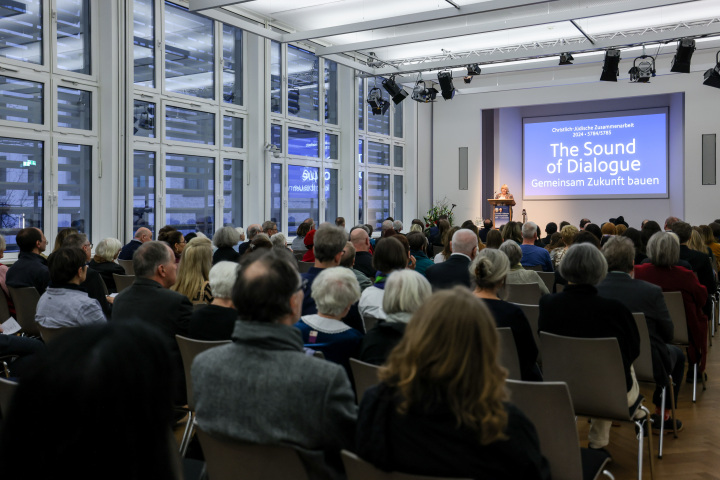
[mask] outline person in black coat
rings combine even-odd
[[[167,243],[150,241],[142,245],[133,255],[133,266],[136,278],[133,284],[118,294],[115,298],[111,321],[139,321],[152,326],[161,332],[173,356],[176,373],[179,380],[174,398],[177,404],[183,405],[187,402],[184,370],[175,335],[187,336],[190,318],[192,313],[192,304],[186,296],[168,289],[176,282],[177,268],[173,253]]]
[[[469,267],[470,263],[477,253],[478,247],[478,238],[470,229],[459,229],[453,236],[451,240],[451,256],[443,262],[434,265],[427,268],[425,275],[431,284],[434,291],[441,289],[451,288],[456,285],[471,287]]]
[[[222,261],[226,261],[237,262],[241,255],[233,249],[237,245],[240,240],[240,234],[235,228],[228,226],[217,229],[213,237],[213,245],[218,248],[214,253],[212,263],[214,265]]]
[[[47,241],[43,233],[39,228],[29,227],[20,230],[16,236],[16,242],[20,250],[17,261],[8,269],[6,276],[6,285],[9,287],[21,288],[26,287],[35,287],[40,295],[44,293],[50,281],[49,271],[47,261],[41,254],[46,249]]]
[[[370,248],[370,239],[368,234],[363,227],[354,227],[350,233],[350,241],[353,245],[356,251],[355,258],[354,269],[362,273],[370,279],[375,280],[376,272],[372,265],[372,255],[369,250]]]
[[[560,272],[569,283],[562,292],[541,297],[539,305],[539,330],[567,337],[594,338],[616,337],[620,349],[628,394],[628,406],[634,405],[639,393],[639,387],[631,369],[633,361],[640,355],[640,337],[632,314],[620,301],[599,297],[596,286],[607,274],[607,262],[597,247],[587,243],[572,245],[564,256],[560,265]],[[588,437],[591,448],[603,448],[609,443],[610,421],[593,419]]]
[[[194,309],[189,323],[189,336],[196,339],[209,341],[224,340],[230,340],[238,317],[237,311],[232,300],[232,290],[236,280],[239,266],[236,262],[222,261],[212,267],[209,273],[209,283],[213,297],[212,304]]]
[[[706,254],[690,249],[687,244],[689,242],[692,232],[692,228],[687,222],[680,221],[671,224],[671,231],[676,234],[680,242],[680,260],[684,260],[690,264],[693,272],[695,272],[699,281],[706,289],[710,297],[716,289],[715,280],[711,262]],[[703,308],[703,312],[708,316],[711,316],[712,301],[708,301]]]
[[[109,293],[116,293],[117,289],[113,274],[126,275],[125,269],[114,261],[118,256],[122,244],[119,240],[112,238],[107,238],[100,241],[95,250],[95,255],[88,265],[89,268],[99,273],[105,284]]]
[[[379,373],[381,383],[365,392],[359,411],[356,433],[356,451],[359,456],[383,470],[431,476],[469,478],[521,478],[526,480],[549,479],[550,473],[546,459],[541,455],[536,429],[518,408],[507,402],[505,391],[505,370],[497,364],[498,338],[492,317],[486,306],[465,288],[457,287],[436,293],[417,312],[407,327],[404,337],[390,355],[386,365]]]
[[[538,355],[538,349],[534,339],[530,325],[523,311],[514,304],[501,300],[498,295],[499,290],[504,286],[507,275],[510,270],[510,263],[506,254],[500,250],[492,249],[485,249],[480,252],[472,263],[470,269],[473,275],[476,286],[473,294],[482,300],[491,312],[498,328],[507,327],[511,328],[518,355],[521,372],[521,379],[525,381],[542,381],[542,375],[536,362]]]
[[[631,275],[634,269],[634,260],[635,252],[633,243],[628,237],[612,237],[603,248],[603,253],[608,263],[609,272],[604,280],[597,286],[598,294],[602,297],[618,300],[632,312],[643,313],[647,324],[650,340],[654,376],[657,386],[653,395],[653,402],[656,406],[654,420],[659,420],[663,414],[663,422],[670,417],[669,401],[665,412],[661,411],[662,387],[667,386],[668,372],[672,375],[674,387],[674,397],[676,404],[684,372],[685,356],[679,347],[669,344],[673,339],[674,327],[660,287],[645,281],[634,279]],[[653,428],[660,429],[660,421],[654,421]],[[672,429],[671,422],[667,422],[667,430]],[[682,423],[678,420],[678,429],[682,428]]]

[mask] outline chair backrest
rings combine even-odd
[[[368,315],[364,315],[366,316],[363,316],[363,322],[366,334],[369,331],[377,324],[379,319],[376,317]]]
[[[205,458],[208,477],[214,480],[270,480],[279,479],[308,480],[308,475],[296,450],[289,446],[260,445],[244,443],[215,437],[197,427],[197,433]]]
[[[52,342],[60,336],[64,334],[73,327],[49,328],[47,328],[41,325],[37,324],[43,342],[47,344]]]
[[[123,267],[125,271],[125,275],[135,275],[133,264],[132,260],[126,260],[118,259],[118,264]]]
[[[131,286],[135,279],[135,275],[121,275],[113,273],[113,278],[115,281],[118,293]]]
[[[350,357],[350,365],[354,380],[356,393],[358,404],[360,403],[365,392],[369,388],[379,383],[378,372],[379,367]]]
[[[190,374],[192,363],[197,355],[209,349],[222,345],[231,343],[231,340],[212,341],[196,340],[179,335],[175,335],[183,362],[186,381],[186,386],[188,405],[191,410],[194,410],[194,400],[192,388],[191,374]]]
[[[541,295],[540,286],[536,283],[529,283],[527,284],[506,284],[504,287],[506,301],[514,303],[519,303],[531,305],[538,305]]]
[[[679,292],[662,292],[672,321],[674,325],[674,337],[672,341],[673,344],[684,345],[689,345],[689,338],[687,328],[687,322],[682,294]]]
[[[17,387],[17,383],[0,377],[0,413],[4,419],[7,414],[11,401]]]
[[[547,272],[539,271],[537,272],[545,284],[548,289],[549,293],[553,291],[553,286],[555,282],[555,276],[554,272]]]
[[[499,343],[499,356],[498,360],[500,364],[508,370],[508,378],[519,380],[521,379],[521,374],[518,354],[512,331],[509,327],[497,328]]]
[[[10,313],[9,309],[8,300],[4,292],[0,291],[0,323],[4,322],[10,317]]]
[[[530,266],[524,266],[523,268],[526,270],[530,270],[534,271],[539,272],[543,270],[543,266],[541,265],[534,265]]]
[[[531,305],[516,303],[515,305],[521,309],[525,315],[531,328],[534,340],[539,352],[540,343],[538,331],[539,327],[539,305]],[[540,358],[540,353],[538,353],[538,361]]]
[[[583,338],[565,337],[540,331],[544,382],[567,382],[576,414],[607,419],[629,420],[629,410],[627,404],[627,391],[620,349],[616,338]]]
[[[394,472],[385,472],[375,467],[368,462],[362,459],[353,453],[346,450],[342,450],[342,459],[346,472],[348,480],[459,480],[448,477],[432,477]]]
[[[638,357],[633,363],[633,367],[636,375],[636,379],[640,382],[646,382],[655,383],[653,371],[651,346],[648,327],[644,313],[638,312],[633,314],[639,333],[640,339],[640,353]]]
[[[305,262],[302,261],[298,262],[298,269],[300,273],[304,273],[308,272],[310,268],[314,267],[314,262]]]
[[[506,384],[510,392],[510,401],[520,409],[534,425],[538,435],[541,452],[548,461],[554,480],[577,480],[583,478],[577,426],[569,390],[565,382],[526,382],[507,379]]]
[[[40,336],[40,332],[35,321],[35,317],[37,306],[40,296],[35,287],[19,287],[21,288],[8,287],[12,299],[16,310],[16,319],[25,334],[31,336]]]

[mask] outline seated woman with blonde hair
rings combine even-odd
[[[176,282],[171,288],[173,290],[183,294],[194,304],[210,304],[213,300],[211,289],[209,282],[209,273],[212,263],[212,242],[207,238],[195,237],[188,242],[187,246],[183,249],[182,259],[179,265]]]
[[[466,288],[456,287],[433,294],[413,316],[402,339],[379,372],[380,384],[366,391],[361,404],[357,422],[356,448],[358,455],[383,470],[442,477],[549,479],[550,475],[546,460],[541,454],[535,428],[520,410],[508,402],[504,386],[507,371],[498,364],[498,336],[489,309]]]

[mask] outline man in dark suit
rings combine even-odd
[[[150,241],[143,244],[134,254],[133,262],[136,278],[133,284],[115,297],[112,313],[112,321],[139,321],[154,326],[163,334],[174,357],[178,382],[175,399],[178,404],[186,403],[185,379],[183,366],[175,336],[176,334],[187,336],[193,306],[189,299],[181,294],[168,289],[176,282],[177,266],[173,252],[166,243],[155,241]]]
[[[644,313],[649,332],[654,376],[657,385],[653,397],[653,402],[656,406],[653,427],[659,431],[661,415],[663,421],[667,421],[665,430],[672,431],[672,422],[668,420],[670,416],[670,409],[667,402],[665,412],[661,410],[662,386],[666,386],[668,372],[672,375],[674,387],[674,397],[677,404],[680,384],[684,372],[685,356],[679,347],[667,344],[673,340],[674,328],[660,287],[645,281],[633,279],[631,275],[634,269],[634,245],[628,237],[615,236],[610,238],[602,249],[608,264],[608,273],[605,279],[597,286],[598,294],[602,297],[618,300],[632,312]],[[677,419],[678,430],[682,429],[682,423]]]
[[[706,253],[702,253],[691,249],[687,246],[692,234],[692,228],[688,223],[681,221],[676,221],[670,225],[671,231],[678,236],[680,243],[680,259],[688,262],[697,276],[700,283],[705,286],[709,297],[715,292],[716,288],[710,257]],[[712,303],[709,299],[703,308],[703,312],[709,317],[711,314]]]
[[[350,233],[350,239],[356,252],[354,269],[359,271],[369,278],[371,281],[375,279],[376,272],[372,265],[372,255],[370,252],[370,239],[367,231],[363,228],[358,226],[353,228]]]
[[[122,248],[119,254],[118,258],[122,260],[132,260],[134,254],[137,249],[144,243],[152,240],[152,233],[149,229],[145,227],[141,227],[136,231],[133,239]]]
[[[450,257],[443,262],[434,265],[427,268],[425,275],[432,286],[434,291],[437,290],[451,288],[456,285],[463,285],[469,288],[471,284],[470,279],[469,264],[476,255],[478,247],[478,238],[473,231],[466,229],[459,229],[453,236],[451,240],[450,247],[452,253]]]
[[[7,286],[16,288],[29,287],[35,287],[40,295],[44,293],[50,281],[49,271],[47,261],[41,254],[46,248],[48,242],[40,228],[28,227],[19,231],[16,237],[16,242],[20,250],[17,261],[8,269],[6,276],[6,282]]]

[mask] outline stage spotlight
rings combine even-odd
[[[695,45],[695,40],[690,38],[683,38],[679,40],[677,50],[671,64],[671,72],[682,73],[690,73],[690,66],[692,55],[696,48]]]
[[[388,79],[383,79],[382,84],[383,88],[387,91],[395,104],[398,104],[404,100],[408,95],[406,91],[396,83],[393,75]]]
[[[573,64],[571,60],[575,60],[570,52],[560,53],[560,63],[557,65],[571,65]]]
[[[367,102],[370,106],[372,110],[373,115],[384,115],[387,111],[390,105],[389,101],[382,97],[382,92],[379,87],[374,87],[368,92]]]
[[[620,50],[618,49],[610,49],[606,51],[606,53],[603,67],[603,71],[601,75],[600,81],[608,81],[617,82],[617,78],[619,74]]]
[[[463,77],[463,79],[464,83],[469,84],[472,82],[473,76],[477,76],[481,74],[481,69],[477,63],[473,64],[467,65],[467,75]]]
[[[633,67],[629,70],[630,78],[630,82],[641,83],[649,83],[650,78],[655,76],[656,72],[655,67],[655,59],[651,56],[643,55],[636,58],[633,62]]]
[[[430,88],[427,88],[424,81],[420,80],[416,84],[413,90],[411,98],[416,101],[423,103],[427,103],[435,100],[438,90],[432,87],[432,82]]]
[[[703,83],[704,85],[711,86],[716,88],[720,88],[720,61],[718,57],[720,55],[720,51],[716,53],[716,66],[713,68],[707,70],[704,74],[705,79]]]
[[[448,70],[445,70],[438,73],[438,80],[441,88],[441,92],[442,96],[445,100],[449,100],[453,98],[455,94],[455,89],[453,85],[452,75],[452,71]]]

